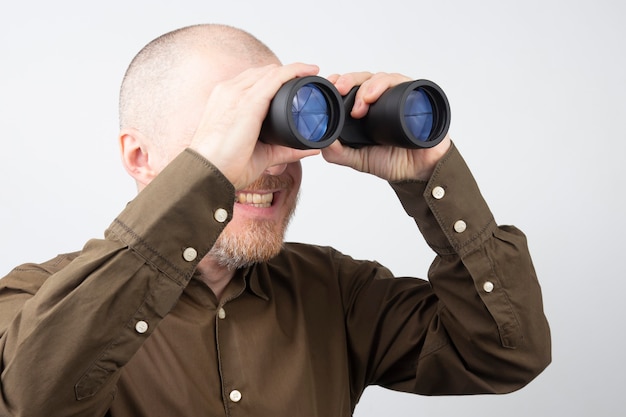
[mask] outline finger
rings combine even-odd
[[[327,75],[327,80],[334,84],[340,76],[340,74],[332,74],[328,76]]]
[[[324,159],[328,162],[335,163],[339,159],[342,152],[342,144],[338,141],[336,141],[327,147],[322,149],[321,152]]]
[[[403,82],[411,80],[410,78],[404,75],[396,73],[377,73],[363,83],[360,88],[358,93],[361,99],[363,99],[366,103],[370,104],[378,100],[382,94],[390,88],[395,86]]]
[[[312,75],[316,75],[319,71],[319,67],[315,65],[300,63],[293,63],[288,65],[280,66],[275,64],[257,68],[252,68],[243,72],[237,77],[233,81],[240,91],[247,93],[253,99],[257,99],[267,103],[273,98],[280,87],[288,81],[295,78]]]
[[[299,161],[304,158],[316,155],[321,151],[317,149],[299,150],[277,145],[272,145],[258,142],[252,157],[247,164],[248,168],[247,173],[238,177],[235,181],[231,180],[236,190],[241,190],[258,179],[259,175],[270,168],[276,166],[294,163]]]
[[[345,166],[349,166],[351,160],[354,156],[356,150],[345,146],[340,143],[340,141],[334,141],[331,145],[327,147],[322,149],[322,156],[327,162]]]
[[[365,72],[356,72],[333,76],[335,79],[333,83],[341,95],[345,95],[354,87],[360,85],[372,76],[372,73],[364,71]]]
[[[396,73],[384,73],[380,72],[371,76],[371,77],[364,81],[355,95],[355,103],[351,112],[351,117],[360,118],[366,115],[370,105],[376,102],[384,92],[397,85],[403,82],[410,80],[410,78],[404,75]]]
[[[268,153],[268,159],[266,163],[267,167],[296,162],[304,158],[320,154],[320,149],[312,149],[300,150],[278,145],[268,145],[269,150]]]

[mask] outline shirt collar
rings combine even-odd
[[[269,289],[267,279],[267,274],[262,274],[261,270],[265,269],[265,264],[261,263],[262,264],[255,264],[251,266],[238,270],[236,274],[242,274],[248,287],[253,294],[266,301],[269,301],[269,297],[264,287]]]

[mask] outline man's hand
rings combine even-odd
[[[407,149],[389,146],[370,146],[357,149],[344,146],[338,141],[321,151],[324,157],[328,162],[351,167],[359,171],[370,173],[389,181],[394,181],[411,179],[428,180],[432,173],[436,164],[449,148],[451,143],[448,135],[442,142],[432,148],[422,149]],[[332,75],[328,77],[342,95],[346,95],[353,86],[360,85],[351,114],[353,118],[363,118],[367,113],[370,105],[378,100],[381,95],[390,88],[411,79],[403,75],[397,74],[360,72],[341,75]]]
[[[319,70],[317,66],[298,63],[281,66],[275,64],[246,70],[233,78],[217,84],[212,91],[207,103],[203,116],[189,147],[201,154],[214,164],[231,182],[238,191],[254,181],[267,169],[273,166],[295,162],[307,156],[318,154],[320,150],[298,150],[276,145],[270,145],[258,141],[260,129],[272,99],[282,85],[293,78],[317,74]]]

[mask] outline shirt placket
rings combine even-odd
[[[233,345],[231,331],[232,318],[228,315],[229,305],[233,306],[232,302],[241,296],[245,289],[245,282],[242,280],[239,288],[219,302],[216,312],[215,323],[215,338],[218,366],[225,413],[226,417],[231,417],[237,415],[237,410],[241,407],[241,402],[245,400],[245,391],[243,388],[244,381],[241,380],[240,374],[237,370],[236,362],[237,352],[233,352]]]

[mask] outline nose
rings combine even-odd
[[[281,164],[279,165],[275,165],[267,168],[265,171],[267,174],[276,176],[280,175],[286,170],[287,164]]]

